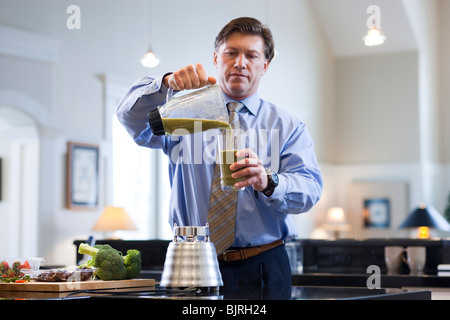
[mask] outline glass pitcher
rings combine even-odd
[[[170,88],[167,95],[166,103],[149,113],[148,118],[151,129],[154,135],[185,135],[217,128],[218,129],[230,129],[227,109],[223,97],[220,87],[217,85],[211,85],[202,89],[177,97],[173,97],[173,89]]]

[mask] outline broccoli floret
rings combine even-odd
[[[79,246],[78,251],[81,255],[82,254],[91,256],[91,259],[90,259],[81,265],[80,268],[89,268],[94,267],[94,258],[97,253],[99,250],[99,246],[97,245],[92,247],[84,243],[81,243]]]
[[[133,278],[139,275],[140,274],[142,262],[141,255],[140,251],[135,249],[131,249],[127,251],[127,255],[123,257],[124,263],[126,270],[126,277],[129,279]]]
[[[113,248],[109,245],[97,245],[93,247],[83,243],[79,247],[78,252],[81,254],[86,254],[92,256],[92,259],[82,266],[85,267],[93,266],[97,269],[94,274],[103,280],[122,280],[127,278],[127,272],[125,266],[123,257],[120,252]]]

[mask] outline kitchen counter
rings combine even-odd
[[[115,300],[119,299],[128,300],[132,299],[139,300],[199,300],[249,300],[253,301],[274,300],[390,300],[431,300],[431,291],[424,289],[410,289],[388,288],[379,289],[353,288],[333,286],[297,286],[275,288],[262,292],[253,288],[242,287],[232,291],[224,289],[223,287],[212,289],[204,288],[196,289],[174,290],[165,290],[157,285],[154,287],[148,287],[121,289],[95,290],[84,290],[68,292],[26,292],[0,291],[0,299],[6,300],[10,299],[43,300],[78,300],[87,298],[97,300]]]
[[[287,289],[281,288],[268,292],[260,292],[256,291],[251,288],[240,288],[234,292],[228,292],[221,287],[218,291],[201,289],[195,290],[171,290],[165,291],[157,288],[146,291],[118,292],[107,292],[103,293],[99,292],[95,294],[89,293],[81,293],[84,297],[86,294],[89,298],[97,300],[114,300],[121,299],[128,300],[132,299],[161,300],[183,300],[200,301],[205,300],[242,301],[263,301],[286,300],[431,300],[431,293],[429,290],[391,289],[382,289],[352,288],[293,286]],[[66,298],[74,299],[78,296],[76,294]]]
[[[356,316],[361,317],[361,312],[352,312],[348,316],[350,302],[360,305],[363,301],[380,300],[403,300],[407,303],[411,300],[431,301],[431,291],[422,289],[379,289],[328,287],[295,286],[262,293],[249,288],[239,288],[234,292],[228,292],[222,287],[217,290],[161,290],[157,287],[109,290],[85,291],[66,293],[47,293],[43,294],[28,292],[0,292],[0,300],[10,300],[9,303],[16,305],[13,300],[25,300],[36,304],[36,308],[26,308],[31,311],[41,310],[45,307],[62,305],[67,310],[74,310],[78,313],[82,310],[86,310],[90,316],[97,314],[104,316],[104,310],[139,310],[150,315],[162,314],[167,319],[183,319],[190,315],[198,319],[204,318],[223,319],[240,319],[255,315],[262,318],[272,319],[297,314],[308,314],[312,312],[323,317],[327,315],[346,314],[349,319]],[[386,313],[384,308],[376,308],[371,311],[371,315],[378,313],[382,316]],[[333,303],[330,308],[325,307],[324,303]],[[346,303],[336,303],[332,301],[341,301]],[[2,301],[4,307],[9,305]]]
[[[371,274],[353,273],[304,273],[300,274],[292,274],[292,284],[295,286],[343,287],[361,287],[366,288],[368,278]],[[431,287],[438,288],[448,288],[450,291],[450,276],[442,276],[423,274],[425,275],[413,275],[401,274],[395,275],[381,274],[380,287],[385,288],[395,288],[416,287],[427,288]],[[144,270],[140,273],[142,278],[150,278],[154,279],[158,282],[161,278],[162,270]]]
[[[288,288],[278,288],[269,292],[260,292],[256,291],[252,288],[240,288],[234,292],[228,292],[222,288],[217,291],[204,291],[200,290],[184,292],[177,290],[173,292],[150,292],[125,294],[102,295],[90,296],[94,299],[133,299],[137,298],[142,299],[191,300],[250,300],[254,301],[275,300],[431,300],[431,292],[427,290],[393,289],[382,289],[352,288],[293,286]]]
[[[368,279],[371,274],[358,274],[324,273],[305,273],[303,274],[294,274],[292,278],[293,285],[306,286],[325,286],[366,287]],[[450,277],[446,276],[428,275],[393,275],[381,274],[380,285],[383,288],[395,288],[416,287],[431,288],[429,287],[442,288],[450,288]]]
[[[196,318],[235,319],[246,319],[256,315],[259,318],[275,319],[279,317],[308,315],[313,311],[315,316],[324,316],[348,313],[349,303],[354,303],[360,305],[363,301],[380,300],[408,300],[431,300],[430,290],[379,289],[326,287],[291,286],[287,292],[281,288],[278,292],[264,293],[257,292],[249,288],[239,288],[235,293],[227,292],[222,288],[214,292],[189,292],[157,293],[153,294],[149,292],[143,294],[137,293],[130,295],[116,294],[112,295],[92,296],[89,300],[96,303],[98,302],[108,304],[119,302],[119,304],[131,302],[133,307],[137,306],[142,308],[163,310],[165,318],[178,319],[187,315],[192,315]],[[384,308],[378,308],[370,313],[372,315],[379,313],[382,317],[385,313]],[[354,316],[362,317],[360,313],[354,313],[346,317],[350,319]],[[324,303],[332,303],[331,308],[324,308]],[[332,301],[341,301],[344,303],[336,303]]]

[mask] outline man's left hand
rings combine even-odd
[[[232,164],[230,167],[231,170],[236,171],[232,175],[233,178],[239,178],[244,177],[247,179],[237,183],[233,186],[238,189],[243,187],[252,186],[254,190],[261,191],[265,189],[268,185],[267,174],[262,162],[254,151],[248,148],[237,151],[237,155],[238,161]]]

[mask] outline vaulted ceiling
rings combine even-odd
[[[311,2],[317,13],[327,35],[333,51],[336,57],[356,56],[397,52],[404,51],[416,50],[417,46],[402,0],[313,0]],[[384,44],[376,47],[366,47],[362,39],[365,35],[367,31],[367,26],[366,21],[372,14],[367,12],[367,8],[371,5],[376,5],[380,8],[381,28],[387,39]]]

